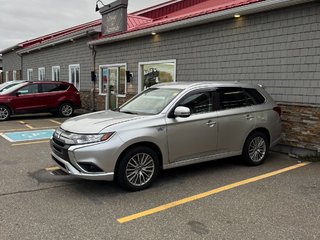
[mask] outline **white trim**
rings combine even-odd
[[[15,70],[13,70],[13,79],[11,80],[17,80],[17,71]]]
[[[60,66],[52,66],[52,81],[60,81]],[[59,79],[57,80],[54,79],[54,74],[55,76],[54,72],[57,68],[59,71]]]
[[[115,64],[111,64],[99,65],[99,95],[105,96],[107,95],[106,93],[102,93],[101,90],[102,88],[101,83],[102,77],[101,73],[101,69],[107,67],[107,68],[112,67],[123,67],[123,66],[125,67],[125,71],[127,71],[127,63],[117,63]],[[119,97],[126,97],[127,91],[127,80],[125,76],[125,94],[118,94],[116,95],[117,99]]]
[[[6,78],[5,81],[8,82],[9,80],[9,71],[6,71],[5,74]]]
[[[161,60],[157,61],[141,62],[138,63],[138,93],[142,92],[142,65],[151,64],[172,63],[174,64],[173,81],[174,82],[176,82],[176,66],[177,60],[175,59],[171,59],[169,60]]]
[[[71,78],[72,74],[71,76],[71,69],[74,68],[79,68],[79,84],[78,88],[75,84],[74,86],[79,90],[77,91],[80,91],[81,83],[81,76],[80,69],[81,71],[80,64],[70,64],[68,68],[69,68],[69,83],[72,83]]]
[[[42,67],[38,68],[38,80],[40,81],[45,81],[46,77],[46,74],[45,67]],[[44,78],[41,80],[40,75],[41,77],[40,73],[43,69],[44,73],[44,77],[43,75]]]
[[[32,69],[27,69],[27,79],[28,81],[32,81],[33,79],[33,69],[31,68]],[[31,73],[31,77],[30,79],[30,74],[28,73]]]

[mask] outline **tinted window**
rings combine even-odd
[[[246,89],[245,90],[250,97],[252,98],[256,105],[257,104],[261,104],[265,102],[265,98],[255,89],[248,89],[250,88]]]
[[[254,104],[253,99],[250,98],[247,93],[244,92],[243,89],[239,88],[223,88],[218,90],[219,95],[220,105],[221,109],[229,109],[242,107],[249,106]]]
[[[19,89],[18,91],[21,95],[26,94],[31,94],[38,93],[38,84],[30,84],[26,86]]]
[[[190,95],[183,99],[178,105],[180,106],[184,106],[189,108],[191,112],[191,114],[195,114],[202,113],[211,112],[213,109],[213,105],[212,96],[210,92],[199,92]]]
[[[41,87],[42,87],[42,91],[40,92],[51,92],[62,91],[67,90],[68,86],[69,85],[61,84],[42,84]]]

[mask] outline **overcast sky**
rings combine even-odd
[[[0,0],[0,50],[10,47],[18,43],[70,27],[101,18],[99,12],[95,12],[95,6],[96,0]],[[128,13],[135,11],[167,1],[169,0],[129,0]],[[102,0],[103,4],[107,4],[114,1],[112,0]]]

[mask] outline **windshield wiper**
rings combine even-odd
[[[129,114],[137,115],[139,113],[128,111],[120,111],[118,112]]]

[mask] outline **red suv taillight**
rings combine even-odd
[[[282,107],[276,106],[278,107],[274,107],[273,110],[277,112],[280,117],[282,112],[281,108]]]

